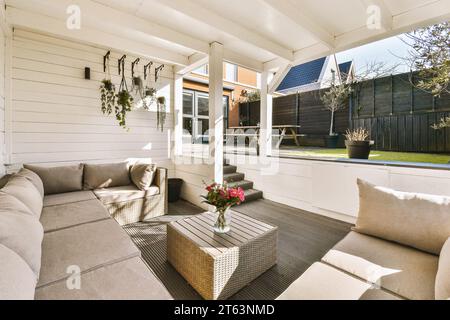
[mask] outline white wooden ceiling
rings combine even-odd
[[[286,63],[295,64],[408,31],[434,23],[450,20],[450,0],[225,0],[22,0],[7,0],[7,18],[13,26],[34,30],[142,55],[181,67],[195,63],[206,57],[210,42],[221,42],[224,46],[226,60],[260,71],[273,68]],[[81,7],[82,30],[68,30],[65,26],[67,6],[75,3]],[[370,30],[366,24],[368,18],[367,7],[376,4],[381,10],[381,29]]]

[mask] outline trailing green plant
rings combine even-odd
[[[134,100],[132,96],[130,94],[127,89],[123,89],[118,92],[116,96],[117,102],[115,110],[116,119],[119,121],[119,125],[124,128],[127,129],[126,124],[126,118],[127,112],[131,111]]]
[[[149,111],[150,110],[150,106],[155,102],[156,98],[157,91],[155,88],[146,86],[145,91],[144,89],[143,105],[144,109]]]
[[[157,98],[157,128],[160,128],[162,132],[163,130],[164,132],[164,126],[166,119],[166,98],[163,96],[161,96]]]
[[[115,87],[111,80],[105,79],[104,79],[100,87],[101,97],[102,112],[105,114],[110,115],[113,111],[116,102],[116,98]]]

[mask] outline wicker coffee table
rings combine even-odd
[[[206,213],[170,223],[167,230],[167,254],[168,260],[174,267],[191,285],[203,298],[208,300],[227,299],[277,263],[277,244],[278,228],[236,212],[232,212],[231,231],[226,234],[214,234],[213,227],[217,214]]]

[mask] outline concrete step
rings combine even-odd
[[[244,203],[247,203],[253,201],[258,200],[263,198],[263,192],[258,190],[253,189],[249,189],[244,191],[245,196],[245,200]]]
[[[228,183],[240,181],[244,180],[245,176],[243,173],[230,173],[228,174],[224,174],[224,181],[226,181]]]
[[[236,173],[237,171],[237,167],[235,166],[230,165],[226,165],[225,167],[224,165],[223,173],[225,174]]]
[[[228,183],[228,186],[232,188],[237,188],[239,187],[243,189],[244,190],[248,190],[253,188],[253,184],[255,184],[251,181],[244,180],[240,181]]]

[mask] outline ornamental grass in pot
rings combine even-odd
[[[372,143],[369,139],[369,133],[366,129],[362,128],[351,130],[347,130],[345,135],[346,139],[345,144],[347,149],[348,155],[350,159],[369,159],[371,148]]]

